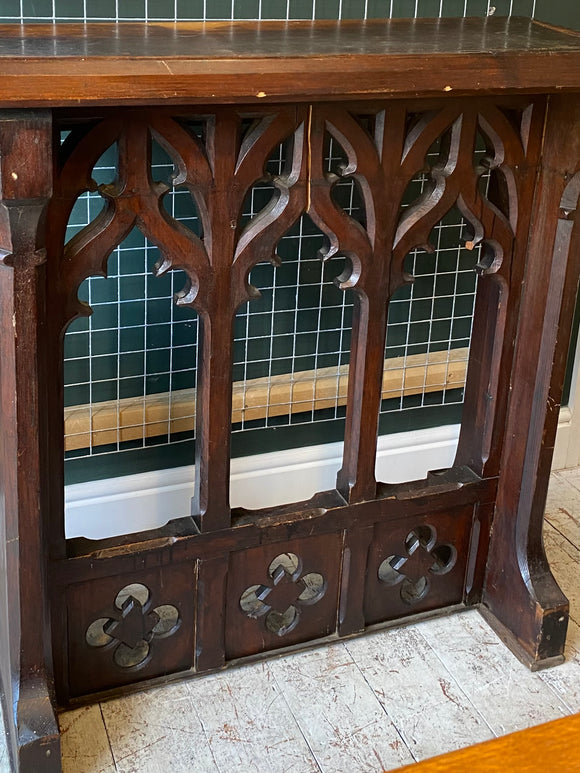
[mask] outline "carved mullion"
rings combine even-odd
[[[434,166],[431,171],[432,184],[418,202],[408,207],[402,215],[395,237],[393,249],[394,269],[402,271],[402,263],[408,253],[417,247],[428,248],[428,240],[432,229],[453,206],[466,186],[477,188],[477,178],[473,170],[472,163],[476,132],[476,118],[471,112],[465,112],[452,125],[449,134],[449,146],[442,154],[442,161]]]
[[[480,475],[498,474],[503,435],[503,426],[509,387],[509,370],[511,365],[521,282],[521,273],[524,262],[531,203],[522,198],[532,187],[542,122],[542,110],[534,103],[523,111],[522,122],[526,119],[526,136],[525,140],[499,108],[490,102],[480,106],[477,125],[487,144],[488,154],[485,165],[493,172],[503,177],[504,183],[501,212],[489,197],[481,195],[475,186],[472,197],[464,209],[459,199],[459,208],[466,219],[477,216],[482,232],[481,238],[482,252],[477,269],[480,274],[473,318],[469,365],[464,396],[464,415],[471,418],[462,424],[455,464],[469,466]]]
[[[61,270],[60,286],[63,296],[64,303],[59,310],[63,326],[79,315],[87,316],[93,313],[89,305],[78,299],[78,291],[83,281],[91,276],[107,277],[107,264],[109,257],[114,250],[133,230],[136,220],[136,214],[126,209],[119,209],[112,203],[102,211],[92,223],[74,236],[64,249]]]
[[[338,178],[328,175],[324,168],[324,135],[329,123],[325,108],[313,108],[310,137],[310,181],[308,214],[329,240],[321,253],[321,259],[327,260],[339,253],[347,256],[353,264],[353,279],[348,286],[357,284],[363,272],[362,265],[372,262],[372,247],[367,231],[336,205],[332,198],[332,188]],[[352,173],[357,167],[357,161],[354,155],[354,150],[351,150],[350,168]],[[330,115],[337,115],[334,110]]]
[[[429,111],[421,115],[405,137],[401,159],[401,170],[404,176],[410,180],[424,169],[426,155],[433,144],[440,137],[457,122],[461,115],[461,108],[457,106],[451,106],[433,111]]]
[[[236,247],[232,271],[232,283],[234,295],[234,308],[238,308],[240,304],[254,296],[255,292],[248,284],[247,280],[250,270],[258,263],[267,261],[279,263],[275,250],[278,242],[305,210],[306,198],[307,157],[308,149],[305,134],[305,121],[294,128],[291,152],[284,173],[273,178],[272,182],[277,191],[269,206],[248,224],[239,236]]]
[[[479,178],[482,171],[474,168],[474,156],[478,126],[478,113],[473,109],[468,109],[458,116],[446,134],[447,146],[441,148],[441,161],[431,169],[432,184],[422,199],[408,208],[401,219],[395,240],[393,270],[402,277],[403,262],[407,254],[417,247],[433,250],[427,241],[433,228],[453,206],[457,206],[469,226],[471,233],[466,242],[467,248],[474,249],[481,245],[483,250],[477,270],[486,277],[478,288],[474,316],[470,362],[465,393],[464,410],[471,420],[463,424],[455,464],[468,464],[481,475],[491,450],[506,314],[506,280],[495,273],[500,271],[509,275],[514,241],[514,234],[506,217],[479,192]],[[423,145],[425,153],[432,144],[432,136]],[[497,152],[493,164],[499,165],[503,158]]]
[[[96,190],[97,186],[92,177],[93,169],[104,152],[119,139],[122,129],[122,122],[117,119],[107,119],[91,125],[88,129],[82,126],[74,128],[58,150],[56,155],[59,160],[58,166],[55,170],[54,183],[54,193],[49,205],[49,214],[52,237],[64,244],[67,226],[75,203],[79,196],[87,192]]]
[[[391,247],[398,211],[391,203],[399,191],[400,180],[398,156],[404,138],[404,122],[400,108],[394,107],[392,124],[388,109],[375,124],[373,138],[342,108],[320,106],[313,109],[312,132],[312,176],[309,214],[329,238],[330,245],[324,257],[339,253],[347,257],[351,266],[340,279],[342,288],[352,287],[355,293],[343,463],[337,477],[337,488],[348,501],[353,502],[375,498],[376,484],[374,472],[384,356]],[[336,179],[326,174],[323,167],[324,135],[326,129],[347,150],[348,163],[343,171],[344,177],[355,177],[363,193],[367,217],[366,229],[338,208],[332,199],[332,187]],[[394,144],[389,147],[387,139]]]
[[[206,193],[208,229],[204,231],[204,243],[211,262],[211,277],[206,306],[201,317],[202,345],[197,390],[196,485],[192,511],[201,530],[206,531],[227,527],[230,523],[229,487],[232,380],[233,323],[238,306],[254,294],[248,284],[248,273],[259,262],[273,259],[277,241],[305,209],[306,195],[307,145],[304,140],[305,108],[283,108],[280,115],[262,118],[244,139],[240,139],[241,115],[235,108],[220,108],[208,128],[207,152],[213,175]],[[265,165],[273,148],[289,136],[293,134],[292,156],[286,172],[273,180],[278,192],[271,205],[242,230],[239,225],[244,200],[252,185],[265,176]],[[239,142],[245,143],[240,152]]]
[[[192,187],[201,189],[205,193],[212,180],[212,171],[207,153],[201,142],[180,125],[177,120],[162,113],[154,112],[148,115],[149,125],[154,137],[175,162],[179,172],[173,180],[174,185],[187,182]]]
[[[298,130],[296,108],[283,108],[275,114],[270,114],[257,119],[255,127],[249,131],[242,141],[242,146],[237,156],[234,174],[238,190],[244,193],[265,174],[264,166],[274,148]]]

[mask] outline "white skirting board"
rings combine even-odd
[[[66,486],[65,526],[67,538],[81,536],[97,539],[155,528],[174,518],[189,515],[191,498],[193,494],[194,466],[188,466]],[[231,466],[231,502],[233,507],[261,508],[307,499],[316,492],[334,488],[337,472],[341,465],[342,443],[332,443],[233,459]],[[393,483],[424,478],[429,470],[440,469],[451,466],[455,455],[459,433],[459,424],[382,436],[378,438],[376,472],[378,480]]]

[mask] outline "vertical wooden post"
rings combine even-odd
[[[60,747],[57,723],[51,701],[51,669],[49,623],[46,599],[46,564],[44,542],[46,456],[48,452],[43,384],[47,376],[43,340],[45,325],[45,280],[44,213],[52,188],[52,119],[49,111],[7,111],[0,111],[0,347],[1,489],[0,504],[5,531],[0,562],[0,587],[3,603],[7,605],[7,626],[0,631],[0,670],[11,751],[15,768],[48,772],[60,770]]]
[[[580,97],[568,95],[551,98],[548,109],[544,146],[532,218],[528,260],[511,383],[512,391],[508,412],[506,437],[483,598],[483,614],[517,656],[534,670],[562,661],[568,618],[568,603],[551,574],[542,545],[543,513],[562,389],[566,351],[570,330],[570,310],[576,295],[580,265],[580,242],[577,210],[580,193]]]
[[[351,358],[349,373],[347,413],[345,431],[343,463],[337,475],[337,488],[350,503],[374,499],[376,495],[375,462],[384,360],[387,314],[387,293],[384,281],[377,281],[374,290],[369,289],[368,294],[356,294],[354,304]]]
[[[211,144],[213,171],[213,185],[208,200],[209,220],[214,228],[206,241],[212,267],[212,284],[208,296],[208,307],[205,314],[200,315],[200,328],[202,333],[201,366],[198,371],[197,395],[196,464],[195,490],[193,512],[201,530],[205,532],[228,527],[230,523],[230,440],[231,430],[233,315],[230,281],[230,273],[236,241],[237,216],[232,225],[231,201],[240,195],[231,183],[235,175],[236,152],[239,132],[237,116],[219,112],[212,127]]]
[[[392,290],[389,257],[399,215],[400,200],[406,184],[400,165],[405,128],[405,108],[399,105],[389,108],[389,120],[381,110],[374,119],[375,124],[372,137],[345,109],[325,106],[313,107],[311,141],[311,177],[309,213],[313,220],[329,236],[330,244],[326,259],[337,253],[348,258],[348,267],[338,280],[341,289],[353,288],[355,292],[343,460],[342,466],[337,475],[337,489],[350,504],[373,499],[376,495],[375,461],[384,364],[388,300]],[[336,180],[325,172],[324,136],[327,131],[343,148],[349,161],[342,175],[364,181],[361,191],[364,201],[366,220],[364,227],[337,207],[332,199],[332,186]]]

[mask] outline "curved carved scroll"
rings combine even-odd
[[[389,276],[387,269],[394,227],[394,220],[390,202],[399,195],[393,153],[402,147],[405,124],[405,110],[394,105],[386,119],[386,110],[371,113],[367,128],[345,109],[334,106],[313,107],[311,141],[311,192],[308,211],[313,220],[327,237],[328,243],[321,256],[324,260],[339,252],[347,258],[347,268],[337,281],[341,289],[354,288],[355,295],[343,464],[337,478],[337,487],[349,501],[361,501],[375,497],[374,460],[376,442],[378,411],[380,396]],[[333,188],[342,179],[353,178],[361,192],[365,211],[365,226],[347,214],[333,201]],[[324,145],[326,131],[343,150],[347,162],[335,173],[328,173],[324,166]]]
[[[421,197],[403,211],[395,234],[393,254],[394,268],[404,282],[402,262],[408,253],[418,247],[431,251],[435,249],[429,244],[429,236],[433,228],[454,206],[458,207],[468,226],[468,233],[465,243],[469,250],[484,244],[482,260],[478,268],[481,273],[492,273],[499,269],[506,255],[509,261],[517,220],[517,196],[512,169],[523,161],[523,147],[506,120],[496,108],[491,107],[481,113],[464,112],[456,117],[452,124],[442,135],[439,159],[430,169],[427,183]],[[509,218],[480,191],[479,179],[486,170],[499,170],[507,182]],[[406,148],[405,162],[420,145],[425,158],[431,146],[433,133],[425,127],[419,132],[421,123],[411,131],[413,148]],[[488,152],[481,164],[474,165],[474,156],[478,129],[485,138]]]

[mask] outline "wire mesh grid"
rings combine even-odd
[[[0,21],[6,23],[110,21],[116,22],[131,21],[170,21],[330,19],[357,19],[414,17],[475,16],[496,14],[534,17],[536,0],[3,0],[0,9]]]
[[[136,229],[115,249],[108,260],[107,277],[92,277],[84,281],[79,289],[79,298],[91,307],[92,315],[74,320],[69,326],[65,338],[64,378],[66,446],[68,458],[88,456],[161,444],[190,438],[195,418],[194,402],[191,397],[196,381],[198,328],[197,315],[192,309],[175,305],[173,298],[187,281],[181,270],[154,277],[152,269],[159,257],[158,249]],[[103,207],[104,201],[98,192],[87,192],[75,203],[67,231],[67,241],[89,224]],[[198,218],[189,191],[172,187],[163,201],[168,213],[194,231],[198,229]],[[93,173],[96,183],[105,184],[114,179],[117,167],[115,148],[111,148],[100,159]],[[151,172],[154,179],[169,181],[174,167],[159,146],[155,146]]]
[[[94,309],[91,317],[74,321],[65,336],[65,396],[67,415],[67,457],[85,458],[154,445],[167,446],[190,441],[194,435],[198,326],[195,312],[174,306],[173,295],[186,281],[177,271],[156,279],[150,273],[158,251],[136,231],[110,255],[108,280],[96,276],[86,281],[78,294]],[[261,290],[261,297],[238,311],[234,332],[234,392],[233,433],[340,419],[344,418],[352,312],[352,296],[335,288],[333,278],[342,272],[339,258],[322,265],[316,255],[323,238],[306,216],[280,241],[281,268],[261,264],[251,273],[251,282]],[[454,214],[434,230],[435,254],[413,253],[408,258],[407,269],[418,278],[412,286],[401,288],[390,301],[381,415],[393,417],[409,408],[462,403],[475,291],[474,256],[460,246],[461,219]],[[511,15],[534,16],[536,0],[256,0],[3,0],[0,10],[1,23],[89,21],[188,21],[262,19],[369,19],[373,18]],[[169,213],[196,230],[196,216],[188,191],[175,189],[165,198]],[[104,202],[98,194],[88,193],[77,202],[70,225],[70,235],[92,221]],[[269,193],[268,186],[255,186],[243,215],[248,218],[259,211]],[[347,213],[358,216],[355,187],[346,182],[340,200]],[[95,169],[95,178],[102,183],[114,177],[115,158],[104,158]],[[162,158],[152,168],[163,177],[172,167]],[[272,157],[269,171],[279,171],[284,157]],[[420,190],[424,179],[415,180]]]
[[[317,254],[323,238],[307,217],[301,218],[295,232],[281,241],[282,268],[259,267],[252,272],[251,280],[260,287],[261,296],[238,313],[237,354],[234,370],[234,431],[322,422],[344,418],[347,394],[353,293],[337,289],[333,278],[341,273],[345,262],[339,258],[322,265]],[[406,259],[405,270],[416,278],[412,284],[398,289],[390,300],[386,338],[381,414],[437,405],[461,405],[467,367],[477,279],[474,269],[480,257],[480,249],[468,250],[463,241],[465,222],[455,208],[432,230],[433,255],[415,249]],[[364,208],[353,180],[345,180],[334,187],[334,200],[351,216],[364,222]],[[430,180],[426,173],[413,180],[406,193],[404,207],[422,195]],[[346,161],[342,151],[331,138],[328,144],[326,159],[328,171],[334,171]],[[438,143],[427,157],[434,164],[439,158]],[[490,175],[481,176],[482,191],[486,194]]]
[[[65,380],[67,444],[68,455],[79,457],[190,440],[194,434],[198,329],[195,311],[175,306],[173,296],[186,280],[178,271],[157,279],[150,274],[158,253],[136,230],[109,258],[109,278],[93,277],[84,282],[79,295],[93,308],[93,316],[72,322],[66,336]],[[338,258],[322,264],[318,254],[324,237],[305,215],[279,243],[280,267],[262,263],[251,272],[250,282],[260,290],[260,297],[243,306],[237,314],[234,331],[232,431],[239,432],[341,419],[345,416],[352,315],[352,292],[338,289],[333,280],[342,272],[344,261]],[[461,248],[463,220],[454,210],[433,230],[434,255],[414,251],[407,259],[406,270],[416,277],[414,284],[398,289],[389,306],[383,386],[382,414],[433,405],[462,403],[476,283],[473,269],[479,253]],[[166,198],[167,211],[199,233],[197,217],[189,191],[175,189]],[[350,216],[364,221],[364,212],[354,181],[346,179],[335,187],[334,198]],[[88,224],[103,203],[98,194],[88,193],[76,204],[69,228],[70,236]],[[253,187],[244,205],[243,221],[249,222],[270,201],[273,185],[261,182]],[[170,178],[172,165],[156,147],[152,176]],[[330,138],[325,158],[329,172],[345,161],[342,151]],[[267,163],[270,175],[282,174],[286,155],[281,145]],[[429,177],[424,173],[410,184],[406,199],[409,203],[423,193]],[[96,177],[103,183],[115,170],[115,160],[100,160]],[[434,163],[440,155],[436,146],[429,156]]]

